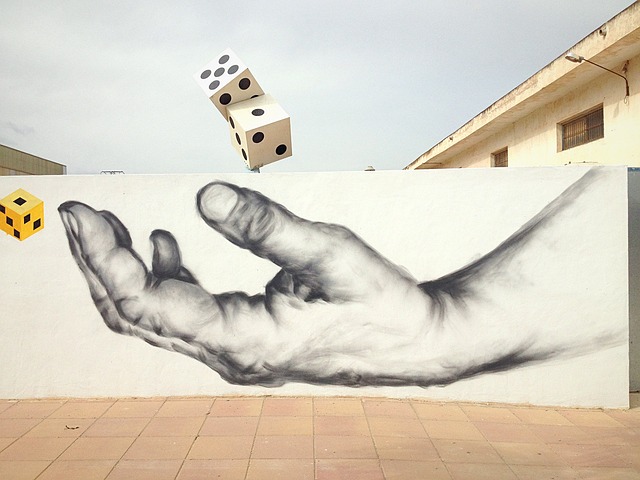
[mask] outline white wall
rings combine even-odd
[[[630,335],[630,391],[640,391],[640,169],[629,169],[629,271]]]
[[[266,283],[279,271],[278,267],[226,241],[203,222],[195,207],[195,194],[215,178],[257,190],[305,219],[345,225],[392,263],[403,267],[419,282],[436,279],[466,265],[491,251],[587,173],[588,168],[494,169],[299,174],[140,176],[0,177],[0,199],[20,187],[45,201],[45,229],[22,242],[3,234],[0,238],[0,260],[4,266],[0,278],[0,398],[258,394],[301,395],[365,395],[579,406],[626,407],[628,403],[627,176],[625,168],[605,168],[603,183],[585,186],[578,200],[567,201],[570,208],[580,207],[565,220],[542,225],[540,236],[523,250],[534,248],[528,257],[516,252],[498,267],[509,268],[518,280],[491,289],[491,281],[477,290],[471,314],[462,307],[452,321],[459,334],[447,337],[448,346],[429,344],[439,365],[467,355],[481,365],[484,349],[495,348],[494,336],[508,348],[523,340],[522,333],[554,343],[543,359],[495,373],[485,373],[441,386],[367,386],[359,387],[291,382],[276,388],[229,384],[206,365],[184,355],[151,346],[137,338],[116,334],[107,328],[91,300],[85,279],[72,256],[57,206],[71,199],[115,214],[129,230],[136,250],[147,264],[151,263],[150,232],[157,227],[172,232],[180,245],[183,262],[209,292],[245,291],[251,295],[263,291]],[[387,343],[377,361],[383,367],[412,361]],[[567,332],[584,340],[581,351],[563,352],[561,343]],[[408,304],[393,308],[388,329],[396,328],[395,322],[413,307]],[[369,330],[364,329],[353,337],[367,346]],[[361,351],[358,358],[372,364],[371,351]],[[561,264],[550,260],[564,247]],[[602,332],[612,332],[605,343],[588,339],[602,339]],[[298,341],[284,334],[283,344]],[[546,343],[537,350],[524,347],[537,354],[547,348]],[[358,368],[354,359],[345,368]]]

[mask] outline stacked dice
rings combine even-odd
[[[253,170],[292,155],[291,141],[290,118],[274,98],[264,92],[249,70],[231,50],[227,49],[193,76],[228,123],[230,130],[231,141],[234,147],[243,158],[249,169]]]

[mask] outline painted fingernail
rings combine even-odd
[[[223,184],[211,184],[201,190],[199,196],[199,210],[206,219],[216,222],[223,222],[228,218],[238,201],[238,196],[235,190]]]
[[[76,239],[78,236],[78,224],[76,219],[73,215],[69,210],[60,210],[60,214],[64,225],[68,232],[70,232]]]

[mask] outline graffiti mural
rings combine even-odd
[[[348,386],[419,386],[448,385],[463,379],[583,355],[624,345],[628,338],[625,321],[613,321],[606,314],[611,295],[601,287],[604,260],[586,259],[574,241],[593,218],[594,198],[613,188],[611,170],[592,168],[513,233],[480,257],[441,277],[416,280],[408,270],[382,255],[349,227],[302,218],[257,191],[222,181],[211,182],[194,195],[198,215],[213,231],[235,245],[280,267],[262,292],[208,293],[182,262],[182,253],[174,236],[165,229],[151,232],[153,254],[150,269],[133,247],[130,232],[113,211],[97,209],[79,201],[67,201],[58,206],[72,255],[86,280],[92,300],[108,328],[120,334],[137,337],[154,346],[186,355],[206,364],[229,383],[273,387],[292,382]],[[565,242],[566,232],[578,232]]]

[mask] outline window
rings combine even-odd
[[[561,150],[566,150],[604,137],[604,130],[603,107],[599,106],[598,108],[582,115],[568,122],[561,124],[561,136],[562,134]]]
[[[508,149],[506,148],[492,154],[492,167],[508,167]]]

